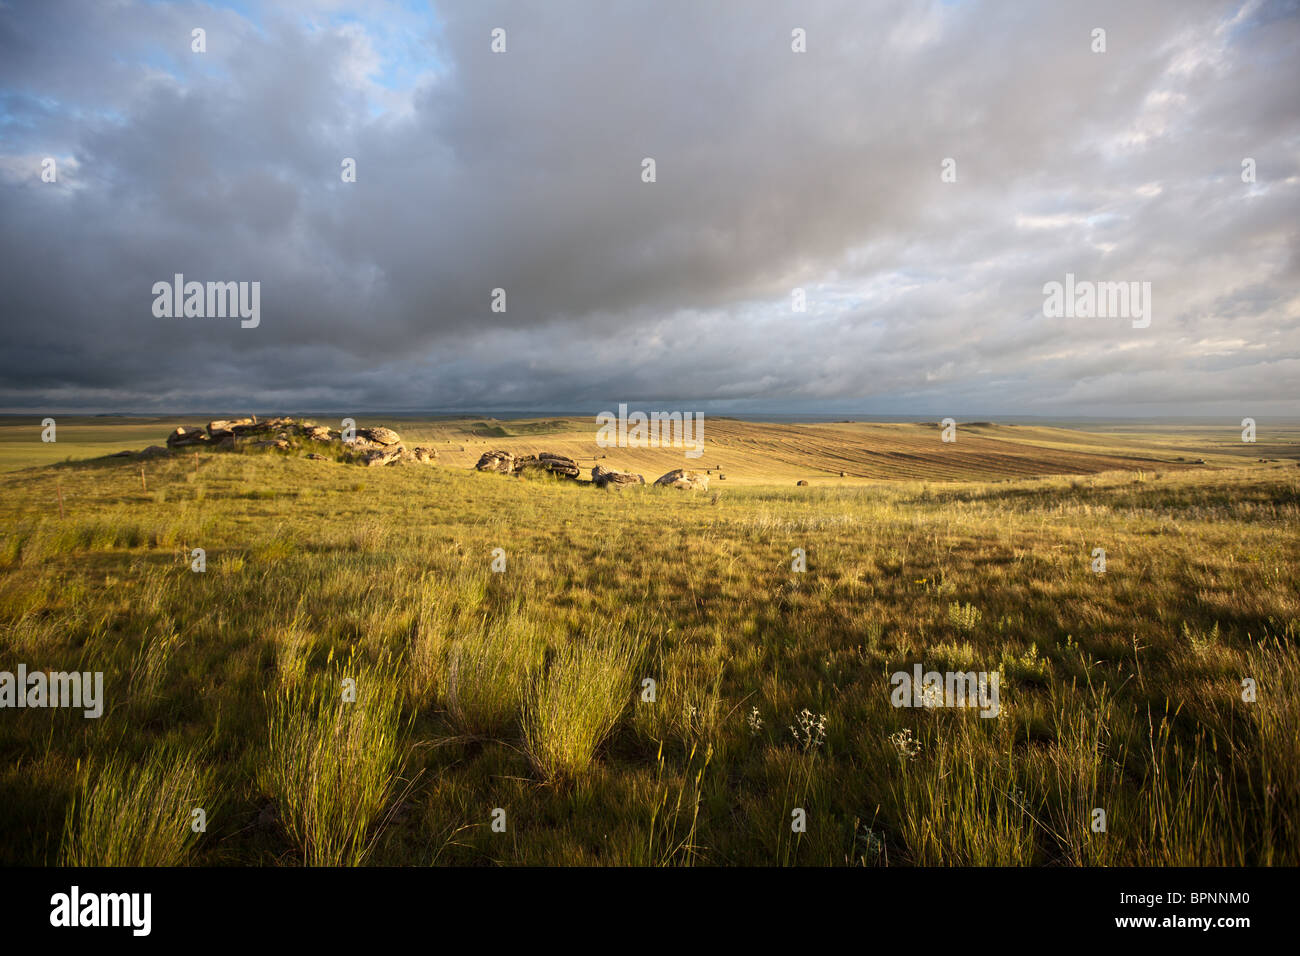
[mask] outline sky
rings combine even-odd
[[[39,413],[575,410],[664,408],[944,416],[1300,416],[1300,2],[1177,0],[1047,2],[655,0],[229,3],[0,1],[0,410]],[[187,282],[259,282],[257,327],[231,317],[156,315],[154,286],[181,273]],[[1127,316],[1045,315],[1046,285],[1084,281],[1150,288],[1149,325]]]

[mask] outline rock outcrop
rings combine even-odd
[[[436,462],[437,453],[435,449],[420,446],[403,452],[402,459],[404,463],[431,464]]]
[[[494,450],[483,453],[476,465],[477,470],[518,476],[527,470],[541,470],[564,478],[575,478],[580,474],[581,468],[574,459],[557,454],[544,452],[537,455],[517,456],[501,450]]]
[[[255,424],[255,420],[251,418],[243,418],[235,420],[218,420],[210,421],[207,426],[207,431],[211,440],[218,441],[227,437],[232,437],[236,434],[235,430],[237,426],[241,428]]]
[[[375,449],[365,452],[361,458],[361,464],[371,467],[394,464],[400,461],[404,450],[399,445],[390,447]]]
[[[401,444],[401,438],[394,430],[381,426],[369,428],[361,428],[356,430],[357,436],[375,444],[383,446],[392,446]]]
[[[230,423],[229,429],[237,439],[272,436],[277,437],[282,433],[296,433],[303,427],[290,418],[274,418],[259,422],[255,419],[244,419]]]
[[[167,446],[173,448],[207,444],[209,437],[203,428],[179,426],[166,438]]]
[[[493,450],[482,454],[476,466],[477,471],[495,472],[506,474],[513,474],[515,458],[512,454],[503,451]]]
[[[208,422],[206,428],[183,426],[177,428],[167,438],[168,449],[203,445],[220,449],[236,449],[242,446],[279,451],[292,451],[300,447],[303,441],[323,444],[338,443],[344,452],[340,459],[370,467],[400,463],[429,464],[436,462],[437,451],[426,447],[405,448],[398,432],[383,426],[357,429],[355,440],[343,443],[342,432],[307,421],[301,421],[288,417],[280,417],[259,421],[255,416],[231,420],[221,419]],[[313,453],[306,457],[315,460],[330,460],[330,456]],[[157,445],[139,454],[150,457]]]
[[[671,487],[686,490],[702,490],[707,489],[709,482],[709,477],[694,471],[689,471],[682,469],[675,469],[657,479],[654,483],[655,486]]]
[[[515,473],[519,474],[529,469],[542,470],[564,478],[576,479],[582,470],[575,460],[566,456],[545,452],[535,456],[526,456],[515,459]]]
[[[597,487],[619,489],[625,486],[646,484],[643,476],[629,472],[623,472],[610,469],[598,465],[591,470],[592,481]]]

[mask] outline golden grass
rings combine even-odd
[[[532,675],[523,705],[523,740],[531,762],[543,780],[550,782],[571,780],[582,775],[590,765],[599,746],[612,731],[632,698],[634,669],[640,659],[645,641],[637,632],[621,630],[592,639],[567,642],[556,650],[543,671]]]
[[[372,850],[387,804],[396,794],[404,757],[399,685],[393,670],[381,663],[371,666],[346,664],[304,685],[279,691],[270,704],[268,751],[261,779],[264,790],[275,800],[287,830],[308,866],[360,865]]]
[[[99,767],[86,766],[77,792],[67,811],[60,862],[64,866],[178,866],[186,862],[200,836],[194,811],[201,808],[206,816],[216,812],[211,774],[204,769],[201,752],[165,747],[149,754],[142,763],[134,763],[124,755],[113,755]]]
[[[620,495],[553,481],[518,481],[441,466],[368,470],[289,455],[212,453],[153,461],[146,491],[132,462],[93,462],[0,475],[0,647],[6,666],[104,671],[107,703],[99,722],[62,710],[29,711],[0,720],[1,862],[57,863],[65,825],[78,859],[123,859],[125,845],[88,806],[115,807],[148,832],[149,859],[177,859],[176,834],[144,798],[189,784],[127,775],[167,747],[211,771],[228,803],[203,839],[183,835],[179,858],[191,863],[732,864],[1300,864],[1300,715],[1290,691],[1300,679],[1300,468],[1281,464],[1135,469],[1008,480],[731,484],[697,495],[636,488]],[[918,664],[937,669],[1001,671],[1002,714],[890,707],[889,674]],[[806,709],[825,725],[815,746],[790,732]],[[503,443],[437,424],[449,441]],[[358,702],[341,702],[341,678],[356,672]],[[506,836],[485,825],[496,806],[512,821]],[[207,572],[190,571],[194,547],[207,550]],[[841,443],[868,429],[824,426]],[[807,810],[807,832],[790,831],[794,808]],[[1107,549],[1106,574],[1090,569],[1095,547]],[[507,552],[507,571],[491,572],[493,548]],[[640,699],[644,678],[656,680],[655,702]],[[806,552],[807,572],[792,570],[793,549]],[[1257,682],[1256,700],[1242,700],[1243,678]],[[1106,810],[1106,831],[1090,828],[1096,808]],[[550,448],[546,434],[511,439]]]

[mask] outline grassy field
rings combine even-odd
[[[408,443],[436,447],[439,464],[369,469],[280,452],[186,452],[148,461],[92,457],[161,442],[173,421],[60,420],[58,444],[43,446],[31,420],[0,425],[0,668],[103,671],[107,703],[98,721],[67,710],[0,710],[0,862],[297,865],[305,864],[1300,865],[1300,585],[1300,434],[1271,432],[1244,446],[1235,430],[1085,433],[1056,428],[962,425],[956,444],[941,443],[935,425],[768,425],[709,419],[704,458],[687,463],[679,450],[597,449],[590,422],[392,421]],[[552,451],[654,477],[682,465],[714,471],[707,492],[639,487],[608,493],[586,484],[473,472],[484,449]],[[924,668],[1001,673],[1001,711],[995,719],[961,708],[891,706],[890,674]],[[1106,573],[1093,573],[1094,548],[1106,549]],[[194,548],[205,549],[206,571],[191,570]]]

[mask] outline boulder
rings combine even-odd
[[[360,428],[356,430],[356,435],[376,445],[385,446],[394,446],[400,444],[401,438],[394,430],[381,426],[370,428]]]
[[[680,469],[676,469],[660,477],[654,482],[655,486],[671,487],[686,490],[707,489],[709,481],[708,475],[702,475],[697,472]]]
[[[551,473],[570,478],[577,478],[581,470],[577,462],[573,459],[566,456],[550,453],[542,453],[537,456],[537,463]]]
[[[289,440],[282,438],[272,438],[274,439],[261,440],[254,442],[254,447],[266,448],[283,451],[289,450],[291,446]]]
[[[209,440],[206,432],[203,428],[179,426],[167,438],[167,447],[183,447],[204,444]]]
[[[360,460],[360,463],[368,467],[390,465],[402,460],[404,449],[399,445],[387,448],[378,448],[366,452]]]
[[[328,461],[329,459],[327,456],[316,453],[311,453],[305,456],[308,460],[323,461]]]
[[[490,451],[482,454],[475,468],[479,471],[496,472],[506,474],[513,474],[515,459],[510,453],[502,451]]]
[[[420,446],[418,446],[402,453],[402,460],[404,463],[427,464],[433,464],[436,460],[436,450]]]
[[[304,429],[303,434],[307,439],[318,442],[329,442],[335,437],[329,428],[324,426],[312,426]]]
[[[514,458],[512,469],[513,474],[520,475],[527,470],[541,470],[561,477],[575,478],[579,475],[581,470],[576,461],[568,457],[551,453],[542,453],[538,455],[523,456]]]
[[[645,479],[639,474],[612,470],[598,465],[591,470],[592,481],[597,487],[619,489],[628,485],[645,485]]]
[[[566,456],[544,452],[537,455],[516,456],[504,451],[495,450],[483,453],[476,466],[476,470],[496,472],[511,475],[519,475],[528,470],[542,470],[562,477],[575,478],[580,474],[581,468],[575,460]]]

